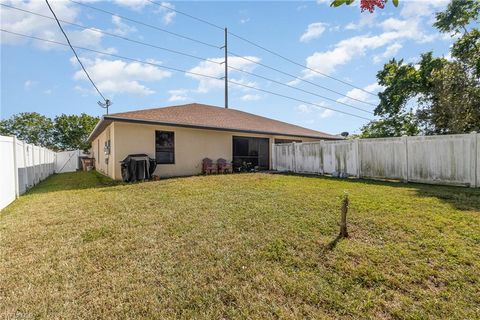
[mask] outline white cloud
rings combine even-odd
[[[253,81],[250,81],[244,78],[234,79],[236,78],[230,78],[231,83],[234,83],[234,87],[238,89],[240,89],[244,91],[248,91],[252,89],[251,88],[247,88],[250,87],[257,88],[257,83]],[[241,86],[235,86],[235,84],[239,84]],[[248,87],[245,87],[246,86]]]
[[[90,94],[91,94],[92,91],[81,86],[77,85],[75,87],[74,85],[74,90],[80,93],[82,97],[86,97]]]
[[[308,42],[314,39],[318,38],[322,35],[326,28],[327,24],[319,22],[309,24],[307,28],[300,38],[300,42]]]
[[[299,5],[296,9],[297,11],[301,11],[309,7],[305,4],[302,5]]]
[[[369,92],[376,92],[380,91],[384,89],[385,88],[376,82],[371,84],[363,88],[365,90]]]
[[[73,45],[80,46],[86,46],[90,47],[99,48],[101,47],[101,43],[103,36],[102,34],[91,29],[84,29],[86,30],[78,31],[71,31],[68,33],[70,40],[71,41]],[[64,38],[63,41],[60,42],[65,42]]]
[[[220,78],[224,76],[224,68],[223,64],[218,64],[224,61],[224,57],[220,58],[210,58],[209,61],[202,61],[196,66],[187,71],[204,75],[216,78]],[[202,93],[207,93],[212,90],[215,89],[223,88],[224,84],[224,80],[209,78],[192,74],[186,74],[187,77],[193,78],[199,81],[197,92]],[[229,66],[247,71],[252,71],[255,66],[255,62],[260,62],[259,58],[251,56],[245,56],[246,60],[239,57],[233,56],[228,58]],[[238,79],[232,78],[239,73],[234,70],[229,70],[230,81],[250,86],[255,86],[255,82],[249,82],[242,78]],[[241,86],[232,85],[232,88],[240,88]]]
[[[24,83],[24,87],[27,91],[28,90],[32,87],[36,85],[39,82],[32,80],[26,80]]]
[[[400,49],[403,41],[413,41],[417,43],[428,43],[439,39],[443,41],[446,37],[437,33],[431,34],[427,33],[423,28],[424,24],[431,25],[431,21],[424,22],[426,18],[432,18],[434,12],[442,10],[448,1],[446,0],[437,0],[433,1],[404,1],[399,17],[393,18],[389,18],[379,23],[375,23],[375,15],[367,14],[362,16],[357,24],[351,23],[345,28],[349,29],[358,28],[364,26],[380,26],[383,32],[376,35],[367,34],[353,37],[339,41],[332,49],[324,51],[315,52],[310,56],[306,58],[306,63],[308,67],[326,74],[332,74],[340,66],[348,63],[355,58],[363,57],[369,51],[378,49],[382,47],[387,47],[383,54],[377,54],[373,61],[380,61],[383,55],[385,57],[393,55]],[[320,76],[319,74],[307,69],[303,71],[305,78],[311,78]]]
[[[353,30],[360,29],[367,26],[370,27],[374,25],[376,17],[376,13],[374,12],[375,13],[362,14],[360,15],[360,19],[358,23],[356,23],[352,22],[346,25],[345,28],[347,30]]]
[[[336,114],[336,112],[330,109],[323,108],[319,106],[301,104],[296,107],[296,110],[300,113],[305,114],[309,114],[309,117],[312,117],[312,115],[319,118],[319,119],[323,119],[331,117]],[[323,106],[328,107],[327,103],[322,102],[317,103],[320,105],[325,105]]]
[[[295,107],[297,108],[295,109],[301,113],[311,113],[313,108],[312,107],[307,105],[302,104]]]
[[[176,12],[169,9],[175,9],[175,5],[169,2],[161,2],[161,5],[158,10],[157,13],[159,13],[163,14],[162,18],[161,19],[163,23],[163,24],[168,25],[172,23],[175,16],[176,16]]]
[[[64,43],[65,39],[59,30],[57,25],[48,19],[6,7],[2,7],[0,11],[0,19],[2,23],[2,28],[14,32],[27,35]],[[109,51],[113,48],[103,49],[101,44],[103,36],[102,34],[91,29],[81,30],[71,30],[67,28],[66,31],[73,45],[82,46],[87,46],[94,49],[100,49]],[[55,44],[27,39],[19,36],[3,33],[0,39],[0,43],[11,44],[15,44],[32,43],[35,47],[46,50],[56,49],[57,50],[67,50],[66,47]],[[52,6],[58,17],[64,20],[75,22],[78,17],[78,10],[70,1],[54,1]],[[1,2],[3,3],[51,17],[51,13],[43,1],[31,1],[27,2],[19,1],[7,0]]]
[[[433,13],[441,10],[448,4],[449,0],[438,0],[428,1],[422,0],[424,1],[404,1],[402,9],[400,15],[405,18],[433,17]]]
[[[115,4],[130,8],[131,9],[136,10],[140,10],[151,2],[147,1],[149,0],[114,0],[114,2]]]
[[[295,79],[290,81],[286,83],[287,85],[294,86],[298,85],[301,81],[301,78],[297,78]]]
[[[306,65],[310,68],[326,74],[331,74],[335,71],[337,67],[346,64],[355,58],[364,56],[368,50],[374,50],[401,41],[408,40],[412,40],[419,43],[423,43],[430,42],[436,39],[436,35],[430,35],[425,33],[420,26],[420,21],[415,19],[411,20],[402,20],[394,18],[390,18],[379,24],[385,31],[378,35],[366,35],[356,36],[342,40],[336,44],[333,49],[327,51],[314,53],[306,59]],[[303,77],[310,78],[321,76],[317,73],[305,68]]]
[[[187,89],[177,89],[173,90],[169,90],[168,92],[170,95],[168,101],[173,102],[180,101],[184,101],[189,99],[187,95],[188,91]]]
[[[112,17],[112,23],[113,23],[115,27],[111,32],[118,35],[123,36],[136,32],[137,30],[134,26],[130,26],[122,21],[121,17],[114,15]]]
[[[250,20],[250,18],[249,17],[245,18],[240,19],[239,23],[240,22],[242,24],[248,23]]]
[[[353,104],[357,104],[358,100],[366,102],[376,102],[375,98],[371,95],[366,92],[376,93],[384,88],[381,86],[376,82],[366,86],[361,90],[357,88],[355,88],[351,90],[346,93],[346,97],[343,97],[336,100],[339,102]],[[352,98],[357,100],[348,99]]]
[[[35,36],[55,40],[61,40],[58,28],[51,20],[6,7],[2,7],[0,11],[0,19],[3,28],[10,31],[31,36]],[[51,16],[50,11],[43,1],[32,1],[28,2],[18,1],[2,1],[2,2],[2,3],[45,15]],[[68,2],[62,1],[58,1],[51,5],[58,16],[65,20],[74,21],[78,14],[77,9]],[[18,36],[3,33],[0,39],[1,43],[13,44],[24,43],[31,41],[38,46],[48,47],[46,44],[33,40],[28,40]],[[50,47],[54,46],[58,49],[59,45],[47,45]]]
[[[403,46],[399,43],[394,43],[386,48],[386,50],[380,55],[375,55],[373,59],[374,63],[378,63],[384,59],[389,59],[393,58],[396,54]]]
[[[319,113],[319,117],[322,119],[328,118],[333,116],[335,113],[336,112],[330,109],[325,109]]]
[[[256,101],[261,99],[261,96],[257,94],[246,94],[241,97],[241,100],[246,101]]]
[[[108,60],[97,58],[95,60],[87,59],[82,60],[90,76],[95,82],[100,90],[107,93],[131,93],[139,95],[148,95],[156,92],[139,82],[149,82],[158,81],[171,76],[170,72],[162,70],[155,66],[136,62],[127,63],[121,60]],[[74,75],[74,80],[87,80],[86,76],[81,68]],[[77,66],[79,65],[73,57],[71,60]]]

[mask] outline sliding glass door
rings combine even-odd
[[[256,167],[260,170],[269,170],[269,138],[263,138],[245,137],[233,136],[233,163],[234,167],[238,168],[243,166]]]

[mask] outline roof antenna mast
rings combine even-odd
[[[223,47],[224,51],[224,54],[225,58],[224,62],[225,72],[224,76],[225,86],[225,108],[228,109],[228,41],[227,43],[228,33],[227,28],[224,29],[225,35],[224,46],[221,47],[221,50]]]
[[[100,101],[97,102],[99,106],[105,109],[106,109],[106,115],[110,114],[109,113],[109,105],[110,107],[113,103],[108,99],[107,100],[106,98],[105,103],[103,103]]]

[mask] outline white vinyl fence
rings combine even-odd
[[[85,155],[81,150],[73,150],[71,151],[64,151],[56,153],[55,166],[55,173],[73,172],[81,168],[81,164],[79,158]]]
[[[342,177],[353,176],[360,178],[385,179],[393,179],[412,182],[480,187],[480,133],[453,135],[407,137],[372,139],[363,139],[282,144],[272,146],[272,164],[274,170],[300,173],[325,174]]]
[[[46,178],[55,172],[70,172],[78,170],[78,157],[80,154],[79,150],[68,152],[68,158],[61,152],[59,157],[55,152],[48,149],[23,142],[13,137],[0,136],[0,210],[15,200],[15,198],[26,192],[30,188]],[[61,162],[63,166],[62,168],[58,167],[58,159],[66,161]],[[70,156],[73,152],[74,156]]]

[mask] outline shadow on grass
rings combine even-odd
[[[290,176],[295,176],[316,179],[323,179],[327,180],[349,182],[347,183],[356,184],[391,187],[415,190],[417,196],[431,198],[429,197],[434,197],[450,205],[454,208],[460,210],[469,210],[480,211],[480,188],[470,188],[458,186],[447,186],[430,184],[410,183],[405,183],[398,181],[392,181],[372,180],[349,178],[345,179],[326,176],[291,173],[280,173],[276,172],[275,174]]]
[[[26,195],[38,194],[71,190],[77,190],[110,187],[123,184],[122,182],[116,181],[95,171],[85,172],[80,171],[78,172],[64,173],[52,175],[29,190],[27,191]]]
[[[344,238],[339,235],[337,235],[337,236],[334,240],[327,244],[326,248],[329,250],[333,250],[336,246],[338,242],[342,239]]]
[[[342,240],[348,240],[348,238],[342,237],[339,233],[333,240],[328,243],[322,244],[320,244],[320,253],[325,254],[329,252],[334,250],[339,242]]]
[[[126,182],[115,180],[96,171],[91,171],[87,172],[81,171],[66,173],[54,174],[49,177],[32,188],[28,190],[26,194],[36,194],[54,192],[72,190],[76,190],[111,187],[122,185],[132,185],[144,183],[153,182],[153,180],[149,180],[133,182]],[[167,180],[174,180],[187,179],[196,176],[206,176],[204,175],[191,175],[187,176],[183,176],[162,178],[162,181]]]

